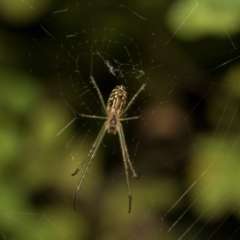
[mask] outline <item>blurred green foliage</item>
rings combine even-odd
[[[220,1],[212,0],[203,0],[199,1],[193,0],[179,0],[174,2],[168,14],[167,20],[169,28],[171,29],[173,33],[178,29],[179,23],[185,21],[180,31],[177,32],[178,37],[186,40],[191,39],[192,40],[208,36],[212,36],[220,38],[226,38],[228,34],[230,38],[231,34],[235,34],[239,31],[237,26],[239,25],[240,21],[240,17],[238,13],[240,10],[240,2],[237,0],[230,0],[232,1],[224,0]],[[192,10],[194,10],[194,14],[192,14]]]

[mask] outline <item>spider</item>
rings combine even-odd
[[[85,164],[87,164],[84,171],[81,179],[77,186],[76,190],[73,196],[74,200],[74,210],[76,210],[76,199],[79,191],[87,173],[93,159],[99,147],[106,132],[110,134],[114,134],[118,133],[121,149],[123,160],[125,174],[127,186],[127,191],[129,202],[128,214],[131,212],[131,205],[132,199],[130,187],[129,182],[128,169],[129,167],[135,179],[139,179],[141,174],[137,174],[133,167],[132,163],[131,163],[125,139],[123,129],[121,122],[122,121],[132,120],[140,118],[142,116],[138,116],[123,118],[122,117],[127,111],[141,91],[143,91],[146,84],[143,84],[135,94],[129,102],[126,107],[127,93],[123,85],[117,86],[113,89],[110,95],[106,106],[105,104],[102,95],[94,78],[92,74],[92,62],[91,64],[91,69],[90,78],[91,82],[96,90],[100,101],[104,110],[105,110],[106,116],[99,116],[83,114],[75,112],[78,116],[83,117],[97,119],[104,119],[105,121],[98,134],[88,154],[84,160],[80,164],[76,169],[72,176],[76,175]]]

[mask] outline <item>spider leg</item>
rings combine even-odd
[[[76,116],[76,114],[81,117],[91,118],[96,119],[102,119],[106,120],[108,118],[106,117],[92,115],[82,114],[77,112],[73,110],[71,111],[73,111],[75,116],[74,119],[73,119],[61,130],[60,131],[56,136],[58,136],[69,126],[77,119],[79,118]],[[129,120],[131,119],[127,119],[125,120]]]
[[[121,118],[120,117],[120,121],[134,120],[137,119],[141,118],[143,116],[133,116],[135,117]]]
[[[119,137],[122,154],[124,167],[126,179],[127,185],[127,190],[129,201],[129,206],[128,213],[132,212],[131,211],[131,205],[132,199],[130,187],[129,182],[128,170],[128,166],[129,166],[133,174],[133,177],[137,179],[141,176],[137,175],[131,163],[128,152],[127,146],[125,140],[123,129],[121,125],[120,125],[118,133]]]
[[[75,111],[76,114],[81,117],[91,118],[98,119],[107,119],[107,117],[105,117],[93,115],[82,114]]]
[[[140,93],[142,91],[143,91],[146,85],[145,83],[144,83],[135,94],[129,102],[125,109],[124,110],[122,114],[122,115],[127,112],[127,111],[130,107],[134,101]]]
[[[97,137],[92,146],[92,147],[89,152],[87,156],[80,164],[76,169],[72,175],[72,176],[76,175],[81,168],[82,168],[85,163],[87,163],[87,164],[84,171],[81,179],[80,180],[76,190],[73,196],[74,200],[74,210],[76,210],[76,199],[79,191],[87,173],[90,166],[93,158],[94,158],[95,154],[98,149],[103,138],[106,132],[105,125],[104,123]]]
[[[107,109],[103,99],[103,97],[95,80],[92,74],[93,64],[93,60],[91,57],[91,61],[90,74],[90,79],[96,90],[101,103],[105,111],[107,112]]]
[[[133,167],[131,162],[130,159],[127,147],[124,134],[122,126],[120,126],[119,131],[120,144],[122,148],[122,152],[123,150],[127,161],[127,163],[128,163],[131,170],[134,178],[139,179],[140,175],[139,173],[138,175]]]

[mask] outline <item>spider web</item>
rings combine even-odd
[[[194,1],[154,2],[77,0],[42,3],[25,0],[19,1],[12,5],[7,1],[1,2],[2,36],[0,43],[2,54],[2,123],[1,180],[0,235],[2,239],[159,239],[165,240],[186,239],[239,239],[239,138],[239,67],[238,34],[239,6],[237,2]],[[106,102],[112,89],[117,85],[125,85],[129,101],[142,84],[146,83],[146,88],[136,99],[127,113],[127,117],[142,115],[142,119],[123,122],[127,145],[134,168],[143,175],[140,180],[129,179],[133,200],[131,213],[127,214],[128,204],[123,164],[118,137],[107,134],[104,138],[85,179],[77,199],[77,211],[73,210],[73,194],[81,177],[81,172],[72,178],[71,174],[88,153],[103,123],[101,119],[77,118],[73,111],[85,114],[104,116],[104,112],[96,91],[90,81],[91,65],[94,78]]]

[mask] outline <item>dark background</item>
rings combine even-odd
[[[239,74],[239,18],[240,4],[236,1],[145,1],[108,2],[100,1],[1,1],[0,6],[0,101],[1,107],[0,196],[0,239],[207,239],[239,239],[239,155],[239,99],[240,93]],[[77,212],[73,210],[72,196],[82,173],[74,177],[70,175],[87,154],[103,122],[99,120],[79,118],[59,136],[55,135],[75,117],[71,109],[87,114],[104,115],[98,97],[89,80],[91,60],[93,64],[93,74],[106,102],[112,89],[119,84],[127,86],[128,100],[144,82],[148,85],[136,100],[127,116],[142,115],[143,119],[123,123],[128,147],[135,169],[143,174],[139,181],[130,179],[133,200],[132,213],[127,213],[128,205],[125,180],[119,143],[116,136],[106,136],[95,158],[77,199]],[[109,60],[115,69],[120,69],[124,76],[110,74],[103,59]]]

